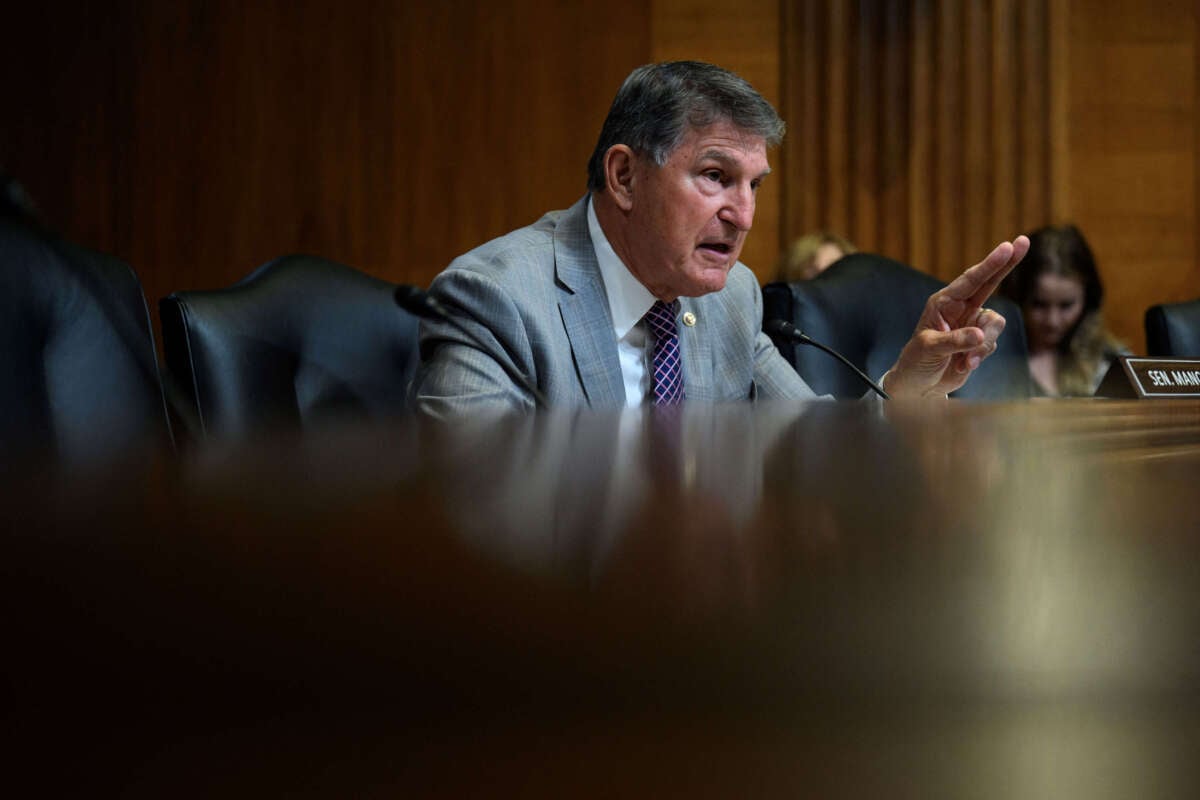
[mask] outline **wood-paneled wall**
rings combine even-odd
[[[469,0],[351,0],[337,4],[320,0],[182,0],[176,3],[118,0],[105,5],[54,0],[24,8],[13,18],[11,47],[0,54],[0,80],[10,111],[0,131],[0,163],[26,184],[50,223],[72,238],[127,259],[139,273],[151,305],[173,290],[227,286],[270,258],[293,251],[332,257],[393,281],[425,284],[456,255],[556,208],[566,208],[584,193],[586,163],[613,94],[632,67],[654,60],[689,58],[713,61],[742,72],[774,102],[779,100],[779,7],[776,0],[747,0],[736,8],[708,0],[643,3],[632,0],[507,0],[487,4]],[[753,263],[773,263],[779,243],[778,180],[763,190],[758,228],[744,255]]]
[[[947,279],[981,256],[991,245],[1045,218],[1051,198],[1050,58],[1047,54],[1047,13],[1043,2],[942,3],[931,0],[846,3],[835,0],[810,0],[785,5],[786,107],[794,125],[787,146],[787,229],[795,235],[820,228],[844,234],[866,249],[886,253]]]
[[[336,258],[390,280],[426,283],[456,254],[581,196],[587,156],[613,93],[630,68],[653,59],[698,58],[724,64],[747,77],[780,108],[791,129],[764,190],[744,257],[763,281],[772,278],[778,253],[793,236],[823,226],[946,278],[980,257],[993,242],[1047,221],[1075,220],[1095,246],[1109,292],[1111,324],[1138,349],[1141,345],[1141,314],[1149,303],[1200,296],[1200,170],[1198,5],[1186,0],[754,0],[731,4],[708,0],[499,0],[495,3],[413,0],[180,0],[50,1],[8,12],[0,75],[6,114],[0,124],[0,162],[26,184],[51,223],[81,242],[125,258],[138,270],[151,303],[175,289],[226,286],[269,258],[299,250]]]
[[[137,269],[151,303],[174,290],[226,286],[274,256],[304,251],[340,260],[387,279],[425,284],[457,254],[577,200],[586,190],[586,163],[612,96],[629,70],[650,60],[650,11],[638,0],[506,0],[502,2],[391,0],[182,0],[170,3],[124,0],[98,4],[54,1],[20,11],[1,61],[7,108],[0,134],[0,162],[25,183],[50,222],[75,239],[123,257]]]
[[[1063,193],[1054,209],[1056,218],[1076,220],[1093,246],[1105,282],[1106,310],[1111,326],[1139,352],[1144,352],[1143,314],[1152,303],[1200,298],[1200,5],[1192,0],[1090,0],[1073,3],[1061,36],[1066,39],[1067,67],[1063,72],[1063,162],[1057,168]]]
[[[1172,0],[968,0],[947,3],[932,0],[806,0],[783,4],[783,107],[793,130],[784,147],[786,181],[782,213],[783,242],[818,228],[846,235],[864,249],[885,253],[948,280],[984,255],[995,242],[1048,223],[1075,221],[1092,242],[1106,286],[1109,323],[1137,351],[1144,349],[1142,314],[1151,303],[1200,297],[1197,167],[1200,162],[1200,110],[1196,77],[1200,70],[1197,4]]]

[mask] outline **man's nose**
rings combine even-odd
[[[752,227],[756,200],[754,190],[748,185],[731,186],[728,191],[727,200],[718,217],[741,231],[748,231]]]

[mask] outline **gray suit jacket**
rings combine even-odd
[[[553,407],[617,408],[625,405],[625,393],[607,296],[588,229],[585,197],[568,210],[548,213],[534,224],[493,240],[458,258],[434,280],[429,291],[482,342],[482,347],[442,321],[422,320],[420,368],[414,384],[414,399],[419,410],[440,415],[484,405],[533,408],[535,400],[509,376],[514,370],[533,381]],[[731,270],[724,290],[696,298],[681,298],[681,313],[692,311],[698,322],[693,326],[679,326],[684,384],[688,401],[715,402],[761,398],[811,398],[816,396],[761,331],[762,301],[757,278],[740,262]]]

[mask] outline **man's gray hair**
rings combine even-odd
[[[744,132],[764,138],[768,147],[775,147],[782,141],[786,125],[771,105],[746,80],[731,72],[711,64],[692,61],[679,61],[640,66],[628,76],[615,97],[588,165],[588,189],[595,192],[605,188],[604,157],[610,147],[624,143],[639,155],[648,156],[659,166],[664,165],[689,130],[701,129],[721,121],[728,121]]]

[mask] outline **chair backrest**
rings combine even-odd
[[[877,255],[860,253],[844,257],[812,280],[769,284],[764,287],[764,319],[785,319],[816,340],[838,351],[874,379],[878,379],[894,362],[912,334],[929,296],[946,285],[937,279],[901,263]],[[1007,298],[993,297],[985,305],[1004,315],[1007,324],[997,349],[953,396],[977,400],[1028,398],[1031,392],[1024,327],[1019,308]],[[776,340],[780,351],[816,392],[846,399],[861,396],[865,391],[860,379],[829,355],[811,347]]]
[[[10,464],[25,457],[47,459],[64,466],[91,466],[142,453],[170,451],[172,440],[146,302],[138,279],[130,266],[113,257],[74,245],[25,220],[0,216],[0,376],[0,459]]]
[[[350,417],[382,418],[402,414],[417,359],[417,319],[395,305],[395,285],[335,262],[313,256],[293,255],[270,261],[233,286],[218,290],[176,292],[160,301],[160,313],[168,378],[186,406],[179,411],[195,438],[241,439],[268,428],[307,428],[329,420]]]
[[[1200,299],[1190,301],[1170,304],[1161,304],[1150,307],[1145,314],[1144,322],[1147,344],[1147,352],[1149,356],[1169,357],[1200,357]]]

